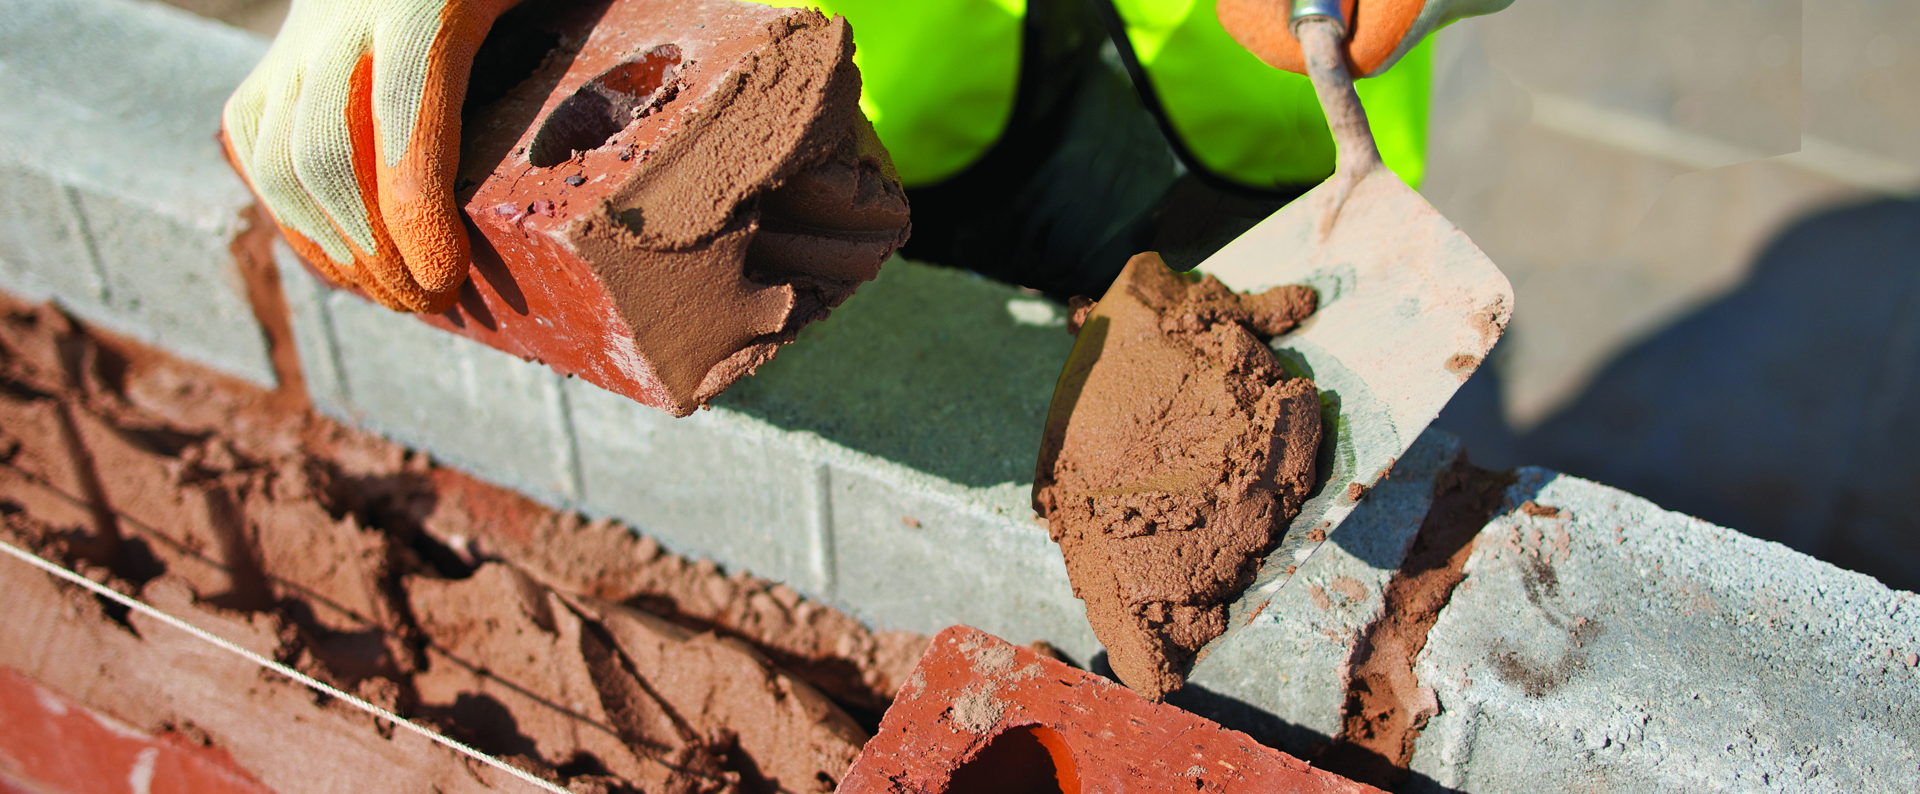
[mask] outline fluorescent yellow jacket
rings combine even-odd
[[[1307,78],[1268,67],[1233,41],[1220,26],[1212,0],[1110,0],[1115,42],[1149,109],[1155,113],[1186,165],[1247,188],[1262,189],[1311,184],[1333,173],[1334,145]],[[773,0],[775,6],[814,6],[846,17],[853,28],[863,81],[862,105],[909,188],[937,184],[969,167],[999,139],[1013,113],[1027,0]],[[1423,173],[1431,44],[1422,41],[1388,73],[1357,84],[1385,163],[1415,186]]]

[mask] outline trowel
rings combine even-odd
[[[1335,175],[1202,261],[1195,272],[1213,275],[1234,291],[1256,293],[1278,286],[1304,284],[1318,292],[1318,309],[1297,328],[1269,343],[1284,368],[1313,380],[1320,392],[1322,409],[1319,482],[1247,588],[1228,608],[1226,632],[1205,645],[1201,655],[1217,647],[1261,612],[1404,453],[1494,347],[1509,321],[1514,299],[1507,279],[1474,243],[1383,164],[1353,84],[1342,44],[1346,34],[1338,0],[1294,0],[1290,22],[1338,149]],[[1075,371],[1070,363],[1050,415],[1050,425],[1071,413],[1077,389],[1066,383]],[[1093,362],[1100,352],[1078,347],[1101,344],[1082,333],[1072,358]]]

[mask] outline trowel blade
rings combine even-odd
[[[1251,621],[1355,508],[1355,498],[1381,479],[1485,358],[1507,326],[1513,303],[1510,282],[1473,242],[1386,167],[1375,167],[1341,199],[1338,178],[1325,182],[1227,245],[1198,267],[1234,289],[1255,292],[1279,285],[1306,284],[1318,290],[1319,308],[1299,329],[1271,341],[1278,358],[1295,374],[1312,378],[1320,390],[1324,422],[1319,474],[1324,478],[1241,598],[1230,607],[1228,632],[1207,645],[1210,651]]]

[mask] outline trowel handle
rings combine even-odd
[[[1337,147],[1336,175],[1357,181],[1382,162],[1363,108],[1356,93],[1342,43],[1348,33],[1337,0],[1293,0],[1290,21],[1291,32],[1301,44],[1306,67]]]

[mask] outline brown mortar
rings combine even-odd
[[[78,328],[55,309],[0,301],[0,536],[367,699],[428,723],[539,774],[589,790],[829,790],[866,737],[826,694],[864,712],[884,709],[928,639],[905,633],[877,633],[784,587],[671,555],[615,523],[582,521],[435,465],[425,457],[288,406],[270,393],[131,343]],[[0,663],[150,732],[188,725],[276,789],[300,790],[322,766],[343,785],[370,790],[473,790],[492,780],[438,747],[401,738],[370,718],[135,614],[115,609],[21,564],[0,562],[0,591],[10,595],[10,618],[0,628]],[[122,541],[110,551],[99,542],[103,514]]]
[[[1225,631],[1227,604],[1244,590],[1313,485],[1320,437],[1320,407],[1312,381],[1286,377],[1265,339],[1289,330],[1314,310],[1315,294],[1307,287],[1281,287],[1255,295],[1233,293],[1211,276],[1196,280],[1169,270],[1156,253],[1134,256],[1098,305],[1075,307],[1077,340],[1051,405],[1034,487],[1034,503],[1062,551],[1075,594],[1087,604],[1089,621],[1119,679],[1151,699],[1180,688],[1201,647]]]
[[[268,399],[284,410],[303,411],[311,407],[292,326],[290,310],[273,259],[272,243],[278,236],[270,215],[256,203],[242,212],[244,227],[234,238],[229,247],[242,280],[252,312],[264,335],[277,385]]]
[[[1427,635],[1464,577],[1463,571],[1479,532],[1499,509],[1505,489],[1517,480],[1511,472],[1491,472],[1471,466],[1464,454],[1436,478],[1434,499],[1403,563],[1385,588],[1382,618],[1367,628],[1348,660],[1348,690],[1343,727],[1330,747],[1313,760],[1316,765],[1387,790],[1405,783],[1416,742],[1428,719],[1439,713],[1435,692],[1419,683],[1413,666],[1427,642]]]

